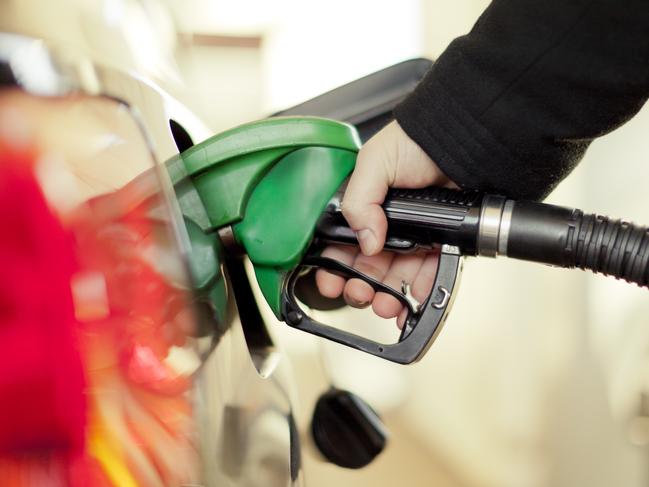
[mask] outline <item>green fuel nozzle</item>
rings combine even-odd
[[[406,283],[397,291],[345,264],[319,255],[319,250],[328,243],[357,245],[356,237],[343,218],[340,205],[343,184],[353,169],[360,143],[354,126],[326,119],[310,117],[269,118],[243,125],[212,137],[183,152],[166,163],[193,245],[204,249],[210,241],[218,251],[201,253],[218,256],[228,252],[219,236],[225,236],[250,258],[262,293],[277,318],[296,328],[398,363],[410,363],[421,358],[439,333],[450,310],[464,255],[494,256],[501,255],[563,267],[589,269],[649,287],[649,232],[647,228],[597,215],[587,215],[579,210],[533,202],[515,201],[502,196],[433,187],[415,190],[391,189],[383,205],[388,221],[387,250],[406,252],[422,248],[440,248],[439,265],[430,295],[420,304],[413,298]],[[383,344],[316,321],[306,313],[295,296],[296,283],[305,270],[320,268],[347,278],[360,278],[376,291],[392,295],[406,307],[408,314],[398,342]],[[200,263],[194,266],[201,275],[210,275]]]
[[[277,318],[294,327],[396,362],[409,363],[421,357],[439,331],[447,313],[461,264],[461,254],[456,246],[443,246],[434,291],[429,299],[420,305],[412,298],[406,285],[399,292],[343,264],[318,256],[316,231],[341,186],[353,170],[360,142],[354,126],[330,120],[312,117],[279,117],[246,124],[207,139],[165,163],[192,241],[203,245],[212,238],[219,256],[228,252],[219,236],[224,236],[244,251],[252,263],[261,292]],[[304,268],[322,268],[350,277],[360,277],[377,291],[390,294],[407,306],[410,313],[398,343],[381,344],[313,320],[301,307],[295,296],[295,285]],[[201,274],[207,274],[200,264],[194,266]]]

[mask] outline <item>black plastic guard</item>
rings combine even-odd
[[[392,112],[396,105],[412,92],[417,84],[434,63],[430,60],[422,57],[401,62],[356,80],[295,106],[274,114],[274,116],[297,115],[319,116],[344,121],[355,125],[363,142],[368,139],[389,122],[393,119]]]
[[[385,344],[318,322],[310,317],[302,310],[295,297],[294,288],[303,267],[318,267],[317,261],[304,260],[302,266],[297,268],[286,281],[282,294],[282,319],[290,326],[396,363],[407,364],[417,361],[423,356],[440,332],[452,304],[454,290],[458,282],[461,269],[462,257],[457,247],[444,245],[441,250],[438,269],[431,293],[417,313],[410,307],[407,319],[398,342],[391,344]],[[357,277],[362,279],[379,292],[388,292],[403,303],[403,296],[379,282],[352,269],[340,264],[339,272],[347,277]]]

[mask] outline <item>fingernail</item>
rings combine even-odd
[[[377,240],[372,230],[368,229],[363,229],[355,233],[360,244],[363,254],[368,255],[373,254],[376,250],[377,244]]]
[[[367,307],[370,303],[367,301],[359,301],[349,297],[347,297],[346,302],[351,306],[357,308],[362,308],[360,309]]]

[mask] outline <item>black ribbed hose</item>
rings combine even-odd
[[[608,217],[592,214],[585,214],[580,210],[530,202],[516,202],[513,210],[506,253],[509,257],[546,263],[562,267],[588,269],[594,272],[612,276],[643,287],[649,287],[649,229],[623,220],[613,220]]]

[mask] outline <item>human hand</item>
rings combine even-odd
[[[407,188],[423,188],[431,185],[453,187],[458,187],[445,176],[429,156],[393,121],[371,138],[361,149],[343,199],[342,212],[351,228],[356,232],[362,253],[356,247],[330,246],[323,251],[322,256],[333,258],[353,267],[395,289],[400,290],[402,281],[410,284],[413,296],[420,302],[424,301],[430,291],[437,269],[439,253],[434,252],[399,255],[383,251],[387,228],[387,219],[381,206],[390,187]],[[349,305],[361,308],[371,304],[374,312],[384,318],[398,317],[397,324],[401,327],[407,315],[407,310],[393,297],[384,293],[377,293],[366,283],[359,279],[345,279],[320,269],[316,275],[316,283],[321,294],[332,299],[342,294]]]

